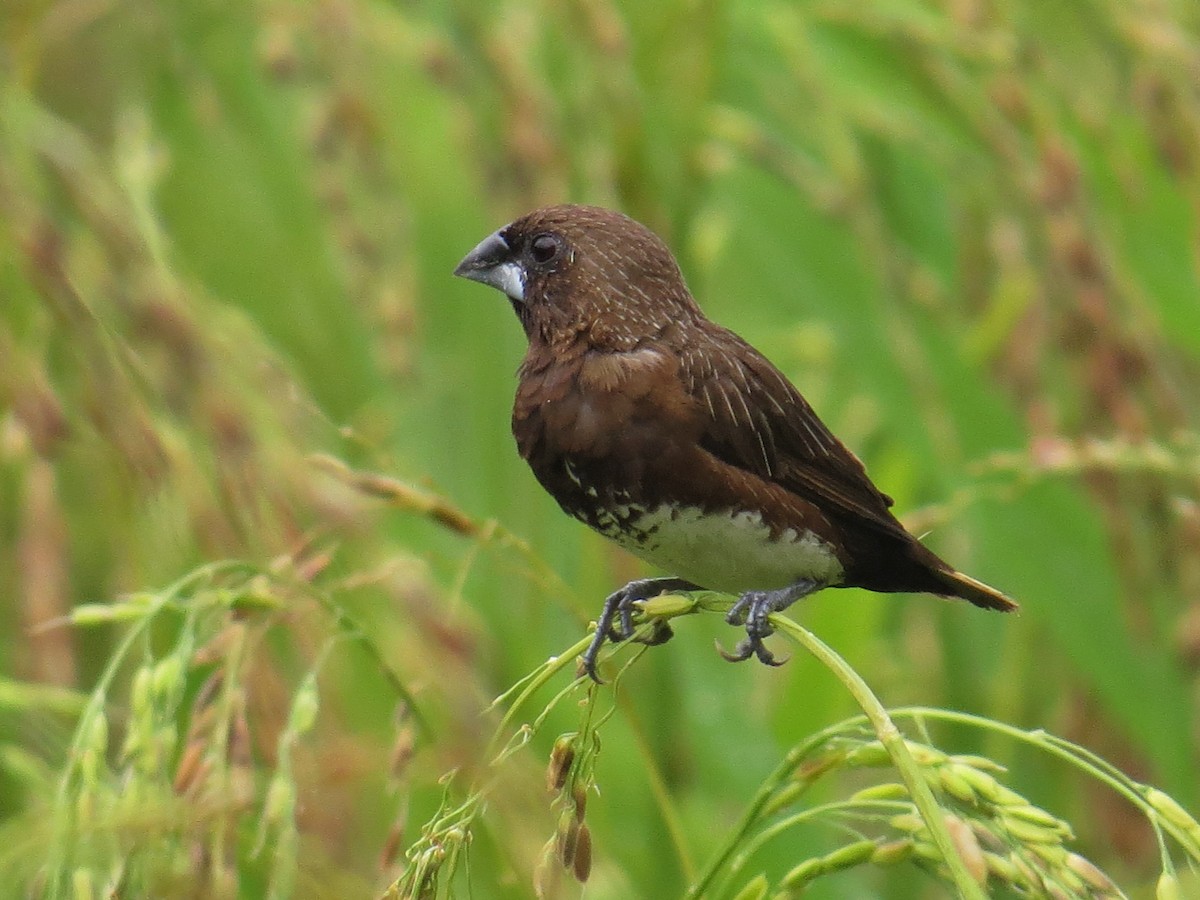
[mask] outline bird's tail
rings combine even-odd
[[[1001,592],[963,573],[948,567],[933,573],[945,588],[937,593],[964,599],[977,606],[1004,612],[1018,610],[1018,604]]]

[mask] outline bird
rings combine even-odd
[[[726,619],[746,632],[726,659],[780,665],[763,640],[773,632],[769,616],[824,588],[856,587],[878,592],[930,593],[996,611],[1014,611],[1018,605],[1003,593],[955,569],[910,534],[891,511],[893,500],[874,485],[860,459],[830,431],[791,382],[746,340],[704,316],[668,246],[652,230],[620,212],[601,207],[567,204],[535,209],[488,235],[461,260],[453,274],[497,289],[508,298],[528,341],[520,366],[511,423],[517,447],[538,481],[566,513],[670,575],[635,579],[606,598],[590,645],[582,657],[583,671],[598,683],[597,660],[604,644],[631,638],[638,603],[666,592],[713,591],[737,595]],[[672,635],[662,622],[643,641],[660,644]]]

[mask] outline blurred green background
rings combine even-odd
[[[1018,598],[1022,614],[1004,618],[932,599],[824,591],[793,612],[855,665],[886,702],[950,706],[1071,737],[1197,809],[1200,622],[1200,6],[1185,0],[1020,0],[443,2],[142,0],[6,0],[0,13],[0,663],[0,813],[7,823],[0,881],[34,885],[75,718],[123,630],[61,626],[72,606],[162,587],[210,560],[286,561],[361,622],[431,724],[401,773],[394,772],[396,696],[369,655],[339,644],[321,670],[319,720],[294,750],[301,896],[371,896],[437,802],[442,773],[481,765],[489,699],[580,637],[607,592],[644,569],[560,513],[516,456],[507,423],[524,338],[503,297],[449,276],[456,261],[488,232],[543,202],[613,205],[656,229],[675,250],[700,305],[775,360],[866,465],[909,525],[956,565]],[[679,895],[688,871],[668,842],[663,786],[695,860],[704,860],[786,747],[855,709],[828,673],[799,654],[781,669],[725,664],[712,648],[737,636],[715,616],[691,617],[626,675],[598,763],[589,898]],[[1013,785],[1076,825],[1080,849],[1138,895],[1160,871],[1150,829],[1116,798],[1015,747],[965,731],[939,733],[942,744],[1011,765]],[[471,854],[473,897],[523,897],[555,818],[540,784],[551,739],[573,723],[564,711],[507,765]],[[272,769],[289,701],[335,626],[308,601],[248,619],[256,640],[242,683],[249,743],[243,765],[259,789]],[[372,499],[312,460],[320,452],[415,486],[471,519],[458,533],[419,509]],[[907,867],[827,878],[814,897],[941,896],[929,877]],[[775,873],[836,844],[837,833],[816,826],[769,845],[758,868]],[[108,700],[116,749],[131,672],[122,668]],[[242,897],[257,891],[251,863],[232,866]],[[218,639],[248,620],[234,613],[207,634]],[[258,813],[250,804],[236,822],[253,839]],[[188,812],[163,810],[167,831]]]

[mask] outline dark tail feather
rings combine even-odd
[[[977,606],[1004,612],[1018,610],[1018,604],[999,591],[963,573],[948,568],[933,573],[944,587],[944,591],[936,591],[946,596],[959,597]]]

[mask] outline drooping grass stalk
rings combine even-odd
[[[339,480],[365,496],[373,497],[396,509],[423,516],[439,526],[476,542],[475,548],[493,545],[514,551],[536,581],[566,595],[571,594],[571,587],[533,549],[527,542],[494,520],[478,521],[444,497],[384,473],[352,468],[346,462],[330,454],[311,454],[308,461],[318,470]],[[459,597],[463,575],[461,571],[450,597]],[[463,572],[470,562],[464,561]]]
[[[562,700],[582,690],[588,694],[578,731],[560,737],[555,746],[570,754],[565,763],[552,757],[551,766],[561,765],[561,780],[554,803],[568,807],[560,820],[570,826],[573,842],[583,836],[591,847],[582,809],[593,780],[592,772],[596,751],[594,735],[614,714],[616,706],[599,713],[594,704],[601,687],[578,675],[552,696],[535,716],[525,715],[536,696],[553,678],[567,668],[577,666],[577,660],[592,641],[589,635],[537,667],[492,701],[489,711],[505,708],[483,754],[488,767],[462,800],[455,802],[452,779],[448,779],[439,809],[422,828],[420,837],[405,851],[409,862],[401,876],[384,892],[384,898],[404,898],[432,891],[440,896],[442,888],[455,874],[464,843],[500,775],[500,765],[527,744]],[[548,844],[545,863],[572,868],[578,881],[586,880],[590,862],[580,865],[576,859],[555,859],[556,840],[561,833]],[[682,827],[669,811],[664,815],[686,873],[693,869],[683,844]],[[635,638],[651,636],[656,625],[648,618],[635,629]],[[660,782],[654,789],[666,809],[665,787]],[[636,654],[612,680],[614,690],[626,668],[636,660]]]
[[[103,756],[107,751],[107,718],[105,710],[111,688],[137,642],[145,637],[151,624],[159,613],[176,605],[189,590],[227,574],[255,572],[257,568],[245,562],[225,560],[208,564],[192,571],[156,594],[139,594],[121,603],[108,605],[89,605],[75,610],[72,619],[84,623],[91,621],[133,621],[112,653],[91,694],[75,730],[66,764],[60,777],[55,806],[55,823],[45,869],[47,896],[58,896],[67,889],[64,879],[71,863],[71,840],[76,824],[76,805],[71,799],[80,779],[82,762],[90,755]]]
[[[411,690],[386,658],[379,646],[368,633],[346,609],[325,592],[308,583],[297,583],[292,585],[315,600],[332,617],[334,624],[344,636],[364,650],[380,675],[403,703],[420,737],[430,741],[434,738],[434,729]]]
[[[986,896],[966,868],[946,828],[942,811],[898,730],[886,710],[856,671],[830,648],[810,632],[783,616],[771,616],[771,623],[810,652],[840,680],[863,710],[867,720],[895,764],[935,844],[942,855],[954,884],[961,896],[973,900],[986,900]],[[794,748],[768,778],[722,848],[686,894],[689,899],[703,897],[719,871],[738,850],[776,789],[807,756],[844,729],[836,727],[818,733]],[[677,615],[700,609],[726,609],[732,601],[706,596],[687,609],[679,608]],[[662,597],[646,603],[646,614],[661,614],[676,597]]]
[[[241,686],[238,674],[244,670],[249,650],[245,629],[235,629],[229,647],[223,655],[221,666],[224,671],[214,709],[216,721],[212,736],[212,747],[221,761],[214,769],[214,778],[221,796],[234,796],[234,771],[229,762],[235,735],[235,724],[241,701]],[[232,809],[227,807],[220,810],[214,822],[208,841],[209,884],[222,885],[225,878],[224,851],[228,837],[237,828],[237,820]]]
[[[556,674],[569,665],[574,666],[577,658],[591,642],[591,636],[582,639],[562,654],[552,657],[504,693],[495,699],[489,708],[494,709],[504,704],[512,698],[490,740],[484,757],[490,760],[495,752],[497,746],[519,713],[536,693],[543,686]]]
[[[979,757],[948,757],[931,746],[906,742],[894,722],[903,717],[920,727],[925,719],[952,722],[989,730],[1033,746],[1067,762],[1120,793],[1147,816],[1159,842],[1165,880],[1175,879],[1174,867],[1163,836],[1169,833],[1193,860],[1200,862],[1200,823],[1167,794],[1137,782],[1089,750],[1040,730],[1026,730],[971,714],[926,707],[909,707],[887,712],[852,668],[812,633],[783,616],[772,617],[772,625],[804,646],[840,679],[865,712],[817,732],[793,747],[759,788],[739,821],[685,896],[692,899],[726,893],[713,887],[724,870],[727,884],[761,845],[789,828],[823,814],[860,813],[868,807],[899,809],[908,805],[880,798],[897,796],[884,784],[846,801],[806,809],[759,828],[765,817],[797,801],[809,785],[828,770],[855,765],[877,766],[890,759],[905,783],[892,787],[906,792],[960,897],[984,898],[982,883],[986,876],[1006,880],[1005,868],[992,873],[991,865],[1005,865],[1005,858],[976,852],[977,875],[972,875],[948,828],[953,822],[961,831],[967,823],[938,804],[930,785],[937,782],[947,794],[1000,817],[983,825],[984,832],[1012,829],[1007,839],[1022,842],[1035,839],[1022,834],[1032,821],[1041,834],[1035,840],[1045,853],[1051,845],[1062,858],[1052,863],[1048,878],[1073,878],[1096,896],[1123,896],[1117,887],[1088,861],[1061,848],[1063,840],[1071,837],[1070,826],[997,783],[988,771],[1003,771],[1001,766]],[[707,595],[692,597],[663,596],[643,603],[643,616],[675,617],[703,610],[725,610],[729,601]],[[871,841],[860,841],[817,860],[807,860],[785,877],[785,884],[846,866],[822,866],[828,860],[870,859]],[[915,825],[901,825],[898,820],[916,818],[902,814],[889,822],[911,837]],[[872,752],[862,738],[873,730],[879,741]],[[987,857],[988,874],[980,868]],[[762,878],[745,885],[747,891]]]
[[[1169,858],[1161,832],[1166,830],[1191,857],[1196,863],[1200,863],[1200,825],[1171,799],[1155,788],[1138,782],[1092,751],[1079,745],[1041,730],[1027,730],[968,713],[929,707],[904,707],[891,711],[894,718],[928,719],[961,724],[998,733],[1054,756],[1101,782],[1122,796],[1141,811],[1152,824],[1164,858],[1169,864]]]
[[[575,678],[548,702],[540,714],[518,727],[513,726],[533,698],[554,676],[574,663],[590,642],[590,637],[585,637],[561,654],[550,658],[493,700],[487,711],[505,707],[482,755],[487,767],[478,780],[467,788],[465,799],[458,800],[453,771],[445,777],[445,784],[438,810],[421,828],[420,835],[405,852],[408,862],[401,874],[384,892],[383,898],[404,898],[422,896],[442,896],[444,885],[454,878],[465,843],[495,784],[501,764],[526,744],[557,703],[580,688],[580,682]]]
[[[221,561],[194,570],[162,590],[133,593],[113,602],[78,605],[62,622],[76,626],[115,625],[123,631],[80,714],[67,761],[59,780],[49,843],[41,869],[46,897],[80,894],[79,884],[123,884],[136,892],[169,877],[170,856],[191,840],[206,860],[195,874],[213,896],[233,896],[245,871],[240,864],[256,853],[234,862],[229,849],[240,842],[240,822],[261,800],[260,847],[268,843],[273,853],[262,868],[272,896],[289,897],[302,865],[295,811],[296,785],[291,763],[292,748],[314,725],[319,702],[315,678],[334,649],[352,642],[365,647],[405,701],[406,718],[418,727],[420,712],[370,636],[347,616],[335,597],[275,565],[268,567],[245,561]],[[248,782],[248,727],[245,720],[245,668],[256,646],[245,630],[250,611],[266,612],[259,622],[269,627],[288,597],[316,602],[333,619],[326,640],[309,671],[296,689],[264,797]],[[202,673],[201,650],[219,643],[219,664],[189,701],[188,678]],[[130,665],[138,663],[139,647],[144,658],[129,679],[127,710],[116,729],[110,727],[110,706],[119,709],[116,691]],[[162,654],[155,653],[153,639],[169,621],[175,643]],[[170,819],[172,804],[193,810],[193,815]],[[119,755],[112,752],[113,731],[125,734]]]
[[[943,813],[904,740],[887,711],[862,678],[848,663],[811,632],[785,616],[775,614],[770,620],[776,628],[802,645],[840,680],[863,710],[880,741],[887,750],[947,867],[953,882],[960,895],[968,900],[986,900],[986,895],[967,869],[947,829]]]
[[[300,838],[295,815],[297,800],[296,780],[294,772],[294,751],[299,740],[313,729],[320,704],[317,678],[338,642],[345,639],[343,634],[335,634],[327,639],[294,693],[287,720],[276,742],[276,767],[268,785],[255,851],[259,853],[269,845],[272,856],[268,900],[286,900],[293,895],[298,865],[298,850]]]
[[[740,858],[747,859],[760,848],[774,838],[797,825],[816,820],[826,816],[848,813],[859,815],[870,812],[879,815],[886,813],[903,813],[910,809],[910,803],[894,800],[856,800],[852,798],[848,800],[839,800],[806,808],[774,822],[749,838],[741,849]]]

